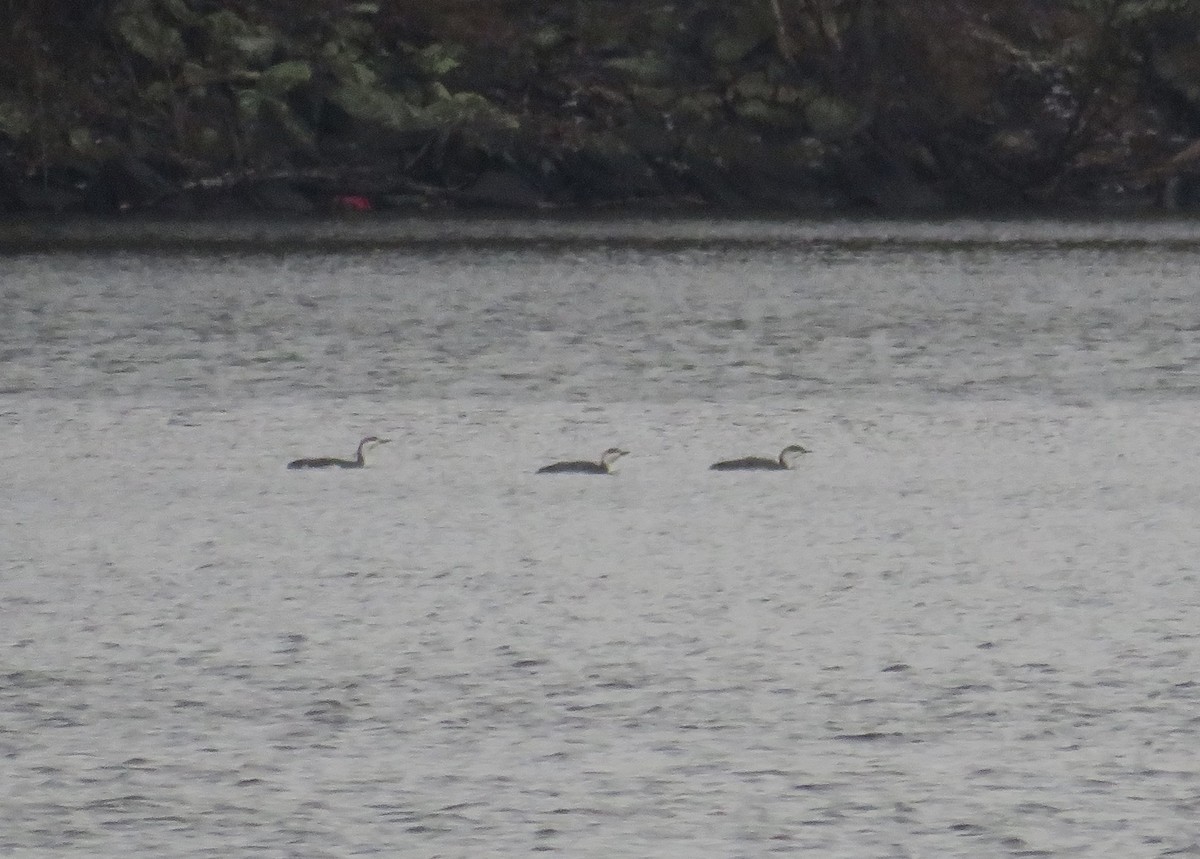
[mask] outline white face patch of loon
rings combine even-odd
[[[608,448],[602,455],[600,461],[602,465],[606,466],[611,470],[614,463],[629,452],[618,448]]]

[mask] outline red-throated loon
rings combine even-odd
[[[732,470],[785,470],[790,468],[796,457],[812,452],[799,445],[790,445],[784,448],[777,459],[773,459],[761,457],[748,457],[717,462],[710,466],[711,470],[725,471]]]
[[[537,470],[537,474],[559,473],[612,474],[611,466],[618,459],[630,452],[617,448],[609,448],[603,452],[599,462],[581,461],[571,461],[557,462],[543,467]]]
[[[305,458],[297,459],[289,463],[287,469],[294,469],[336,467],[343,468],[363,468],[365,464],[364,452],[386,443],[391,440],[369,435],[360,441],[354,459],[350,460],[331,457]]]

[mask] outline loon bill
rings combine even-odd
[[[303,458],[294,460],[288,463],[287,469],[296,469],[327,468],[334,467],[347,469],[354,468],[363,468],[366,463],[364,455],[366,451],[390,442],[390,439],[381,438],[376,436],[369,436],[364,438],[359,442],[354,459],[344,459],[332,457]]]
[[[792,467],[794,461],[802,455],[812,452],[800,445],[789,445],[783,449],[777,459],[761,457],[747,457],[716,462],[710,466],[710,470],[724,471],[743,470],[786,470]]]
[[[628,451],[613,447],[604,451],[600,458],[599,462],[594,462],[581,460],[557,462],[538,469],[536,473],[541,474],[558,474],[565,473],[588,474],[613,474],[611,466],[621,457],[628,454]]]

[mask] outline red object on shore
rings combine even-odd
[[[349,211],[356,211],[360,212],[371,211],[373,207],[369,198],[361,195],[339,195],[334,198],[334,202],[337,208]]]

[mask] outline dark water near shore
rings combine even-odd
[[[419,222],[237,227],[156,228],[151,249],[128,250],[128,232],[70,232],[4,259],[0,275],[0,520],[0,853],[22,856],[523,856],[538,850],[574,856],[1199,856],[1199,498],[1200,224],[637,222]],[[282,466],[295,455],[347,455],[370,432],[393,438],[362,471],[295,474]],[[592,457],[614,443],[632,451],[613,478],[544,478],[532,472],[550,459]],[[792,441],[814,448],[793,473],[711,474],[714,459],[777,452]]]

